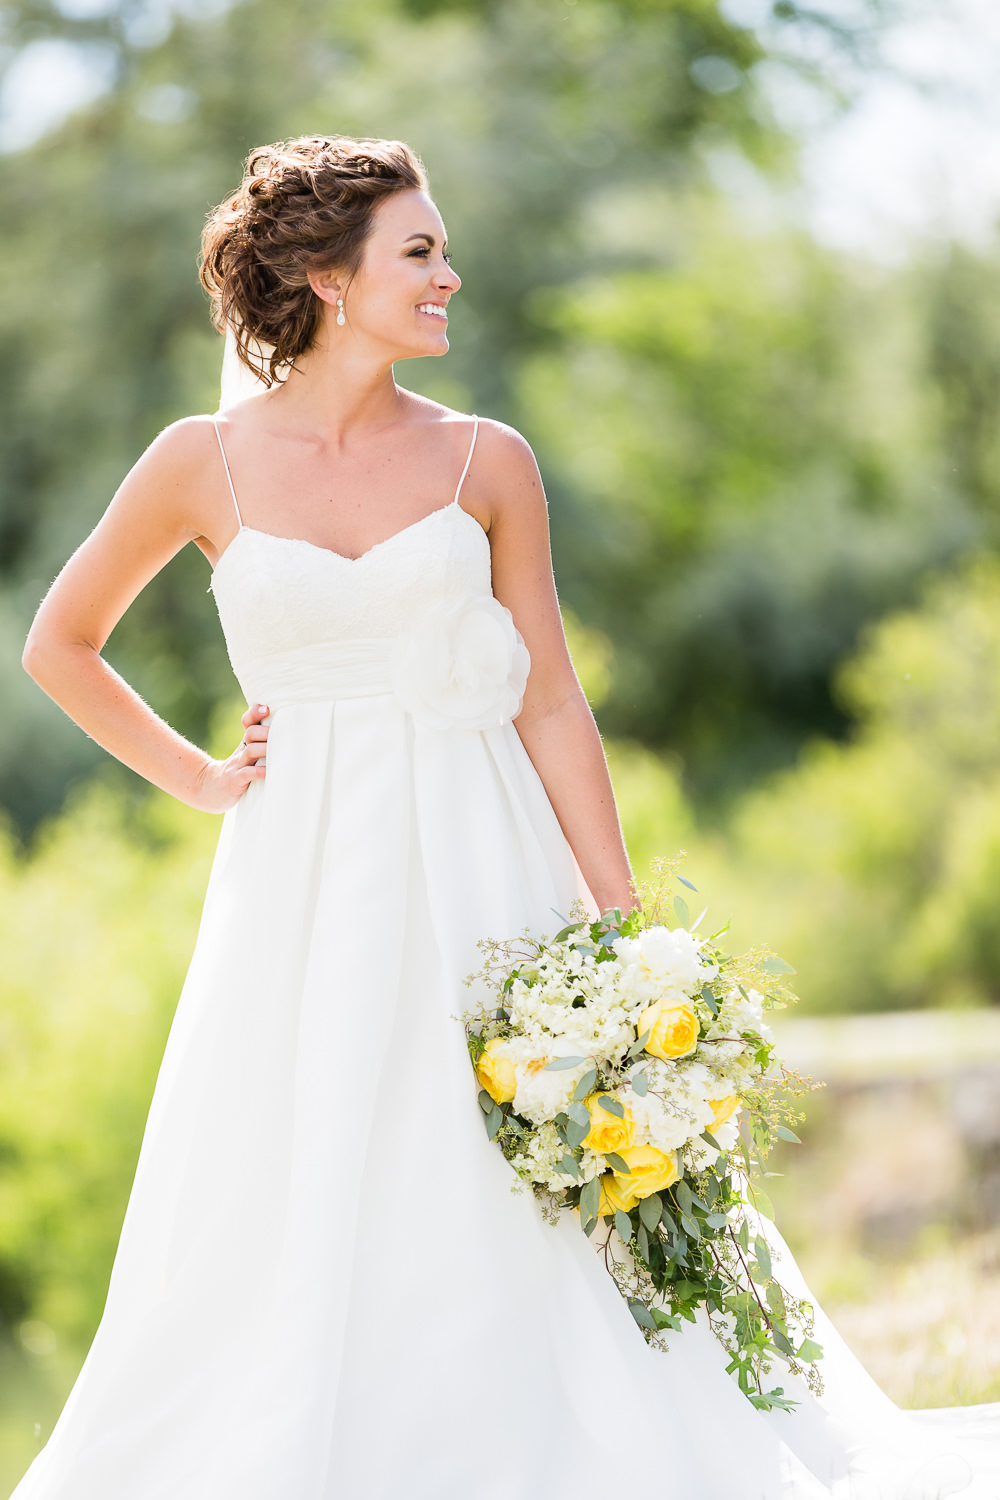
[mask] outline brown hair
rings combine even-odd
[[[428,188],[425,170],[419,157],[402,141],[340,136],[305,136],[255,149],[249,155],[240,187],[210,214],[202,235],[200,278],[212,300],[212,320],[220,331],[233,328],[241,361],[269,386],[279,378],[275,371],[289,366],[312,345],[319,327],[322,303],[308,284],[308,273],[336,269],[352,279],[360,267],[374,212],[381,201],[399,191]],[[257,349],[258,343],[274,346],[269,356]]]

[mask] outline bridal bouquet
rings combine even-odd
[[[483,981],[496,997],[463,1017],[487,1131],[524,1182],[530,1184],[552,1223],[563,1210],[576,1210],[584,1233],[596,1237],[609,1269],[648,1342],[663,1349],[665,1333],[703,1309],[745,1394],[761,1410],[795,1405],[781,1387],[765,1388],[776,1357],[818,1390],[820,1346],[811,1339],[812,1308],[779,1285],[759,1216],[773,1213],[762,1184],[766,1154],[773,1138],[795,1141],[793,1100],[805,1085],[780,1065],[764,1012],[795,999],[787,984],[790,966],[761,948],[735,958],[715,945],[724,930],[702,940],[682,894],[670,895],[674,879],[694,891],[672,862],[660,862],[655,887],[642,893],[643,907],[624,918],[618,910],[568,923],[552,940],[483,941],[484,965],[468,982]]]

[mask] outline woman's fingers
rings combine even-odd
[[[238,752],[241,764],[253,771],[253,779],[260,779],[263,775],[268,727],[260,721],[268,714],[267,704],[255,704],[249,706],[240,719],[244,729],[244,738]]]
[[[246,729],[253,725],[258,724],[268,713],[267,705],[259,704],[250,705],[241,717],[241,722]]]

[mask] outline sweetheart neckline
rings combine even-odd
[[[435,509],[353,557],[305,539],[286,537],[242,524],[239,530],[220,554],[210,574],[213,579],[223,561],[243,533],[248,533],[291,545],[301,546],[351,565],[359,564],[376,552],[418,528],[426,522],[449,511],[456,510],[470,520],[488,541],[488,534],[477,518],[463,508],[457,497],[453,501]]]

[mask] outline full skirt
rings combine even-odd
[[[725,1372],[725,1353],[702,1323],[671,1336],[668,1353],[651,1351],[574,1215],[551,1227],[485,1133],[460,1018],[472,998],[463,980],[478,964],[477,939],[555,931],[577,898],[593,906],[538,777],[512,725],[480,733],[420,727],[389,696],[289,705],[273,717],[266,775],[224,819],[197,943],[163,1057],[99,1330],[54,1432],[15,1492],[15,1500],[571,1500],[602,1490],[675,1500],[934,1500],[952,1493],[977,1500],[1000,1493],[1000,1408],[904,1415],[882,1394],[818,1312],[826,1390],[820,1402],[783,1372],[777,1378],[802,1401],[794,1413],[758,1414]],[[772,1231],[786,1284],[799,1272]]]

